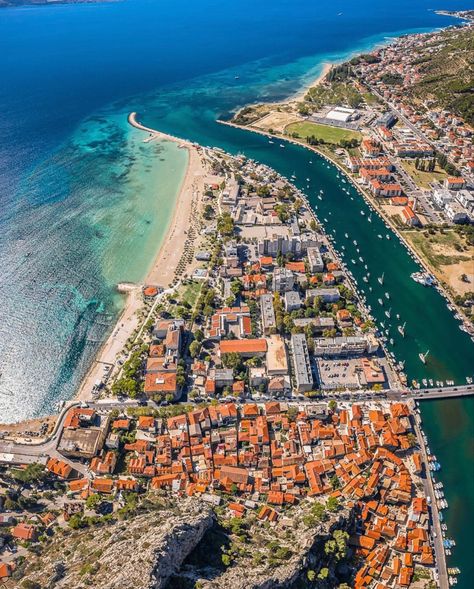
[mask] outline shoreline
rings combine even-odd
[[[151,135],[143,141],[162,140],[171,141],[188,150],[188,160],[186,170],[174,204],[172,217],[142,284],[127,284],[122,290],[126,296],[123,308],[112,331],[97,352],[75,395],[69,401],[86,401],[92,399],[92,390],[96,382],[102,380],[106,368],[110,368],[110,376],[114,375],[117,365],[116,360],[129,338],[140,325],[137,313],[143,306],[142,285],[150,285],[166,289],[174,279],[177,267],[183,253],[187,231],[190,226],[193,204],[200,204],[203,191],[199,191],[198,180],[203,166],[200,148],[190,142],[147,127],[137,121],[136,112],[128,114],[128,123],[135,128]]]
[[[359,193],[369,206],[381,217],[384,222],[394,233],[400,242],[415,259],[415,260],[427,273],[434,274],[434,272],[429,265],[412,246],[408,240],[403,235],[387,214],[366,192],[355,180],[349,172],[337,161],[326,153],[321,151],[315,146],[304,143],[288,136],[272,134],[266,131],[254,127],[250,125],[246,126],[237,124],[230,121],[218,120],[217,123],[259,134],[270,138],[288,142],[297,145],[314,152],[334,165],[340,170]],[[454,300],[454,296],[438,281],[437,287],[440,294],[449,304],[453,305],[458,313],[461,312]],[[467,323],[463,318],[462,324]]]
[[[322,70],[318,77],[310,83],[305,85],[299,90],[278,104],[283,104],[285,105],[293,103],[293,102],[302,100],[307,92],[311,89],[323,83],[326,77],[331,70],[338,63],[336,62],[323,61],[322,64]]]

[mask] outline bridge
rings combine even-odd
[[[418,400],[441,399],[445,399],[470,396],[474,395],[474,384],[469,384],[467,385],[463,385],[434,388],[423,388],[412,391],[406,395],[413,399]]]

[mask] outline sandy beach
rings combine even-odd
[[[282,102],[284,104],[292,103],[296,101],[302,101],[308,90],[322,83],[326,76],[332,68],[334,64],[330,62],[323,63],[323,68],[320,74],[314,81],[307,85],[290,97]]]
[[[130,124],[144,132],[144,141],[163,140],[173,141],[188,150],[189,158],[185,177],[176,200],[173,215],[156,257],[144,281],[145,285],[154,285],[166,289],[173,281],[177,267],[183,255],[187,236],[195,212],[201,204],[206,174],[201,148],[188,142],[143,126],[136,119],[136,113],[131,113],[128,118]],[[97,381],[101,381],[108,369],[112,376],[118,368],[116,361],[132,332],[140,326],[137,313],[143,305],[142,292],[142,285],[122,284],[120,290],[128,295],[122,312],[113,330],[100,350],[87,374],[83,380],[75,398],[77,400],[92,399],[92,389]]]

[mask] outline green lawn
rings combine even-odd
[[[349,140],[354,139],[361,140],[362,136],[361,133],[340,128],[308,122],[304,122],[300,123],[292,123],[285,128],[285,133],[289,135],[297,133],[299,137],[305,139],[310,136],[313,136],[328,143],[338,144],[342,140]]]
[[[368,105],[376,104],[380,102],[378,98],[376,96],[369,92],[362,94],[363,97],[365,101]]]
[[[200,282],[190,282],[189,284],[185,285],[183,289],[180,289],[179,294],[179,299],[187,303],[193,308],[199,295],[199,294],[202,283]]]
[[[414,181],[418,186],[422,188],[429,189],[431,183],[438,181],[443,181],[448,175],[445,171],[436,164],[434,172],[426,172],[415,169],[415,162],[410,160],[403,160],[402,165],[408,174],[412,177]]]

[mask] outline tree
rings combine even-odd
[[[313,582],[315,580],[316,576],[316,574],[314,570],[308,570],[307,573],[307,577],[310,582]]]
[[[204,338],[204,334],[203,334],[202,330],[198,329],[194,332],[194,340],[200,342],[202,342]]]
[[[339,489],[341,485],[339,478],[338,479],[337,475],[334,475],[334,476],[330,478],[330,483],[333,490]]]
[[[231,353],[223,354],[222,357],[222,362],[226,368],[230,368],[236,370],[237,370],[241,367],[242,361],[240,355],[236,352],[229,352]]]
[[[217,229],[219,233],[223,236],[227,236],[228,237],[232,235],[234,230],[234,223],[232,218],[229,212],[225,212],[218,218],[217,225]]]
[[[22,589],[41,589],[41,585],[38,583],[29,579],[24,579],[21,584]]]
[[[101,496],[98,494],[92,494],[87,498],[86,502],[86,506],[88,509],[95,510],[101,502]]]
[[[326,512],[325,507],[322,503],[318,502],[317,502],[312,506],[311,511],[312,515],[316,518],[317,521],[323,521],[326,517]]]
[[[136,397],[139,389],[137,381],[135,379],[127,377],[123,377],[118,380],[112,385],[112,392],[116,395],[126,395],[132,398]]]
[[[410,432],[407,436],[408,444],[409,442],[410,447],[413,447],[417,445],[417,440],[416,435]]]
[[[71,529],[79,529],[87,526],[86,525],[80,514],[73,514],[68,521],[68,524]]]
[[[339,501],[336,497],[330,496],[332,497],[329,497],[326,503],[326,508],[331,512],[337,512],[340,506]]]
[[[227,567],[231,564],[231,559],[230,555],[224,553],[221,558],[223,564]]]
[[[321,580],[326,580],[329,575],[329,569],[325,567],[321,569],[318,575],[318,579]]]
[[[189,346],[189,351],[190,355],[192,358],[196,358],[199,354],[201,349],[201,345],[198,341],[194,340]]]
[[[213,207],[209,204],[206,204],[205,208],[204,206],[203,217],[207,220],[211,220],[214,215],[214,211]]]
[[[337,408],[337,402],[333,399],[334,400],[330,400],[328,404],[328,407],[331,412],[334,412]]]
[[[28,465],[25,469],[11,469],[11,475],[16,481],[28,484],[36,482],[41,482],[47,477],[47,473],[43,465],[37,463],[33,463]]]

